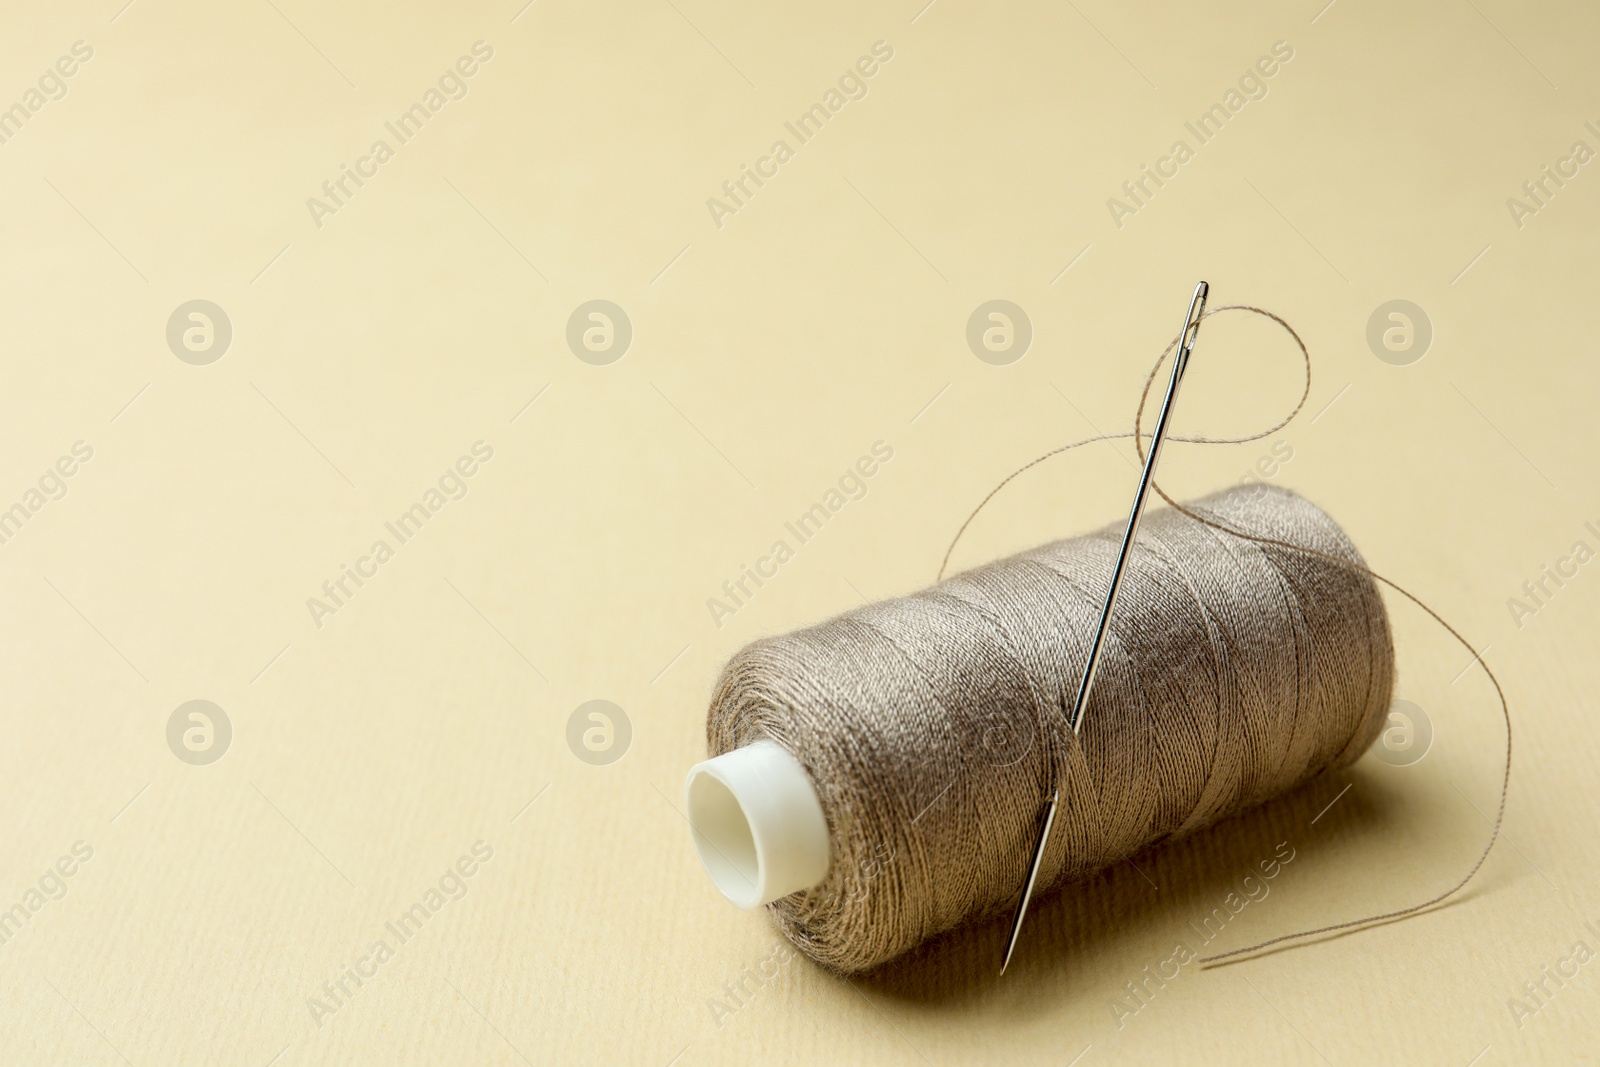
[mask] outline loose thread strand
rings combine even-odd
[[[1495,674],[1469,640],[1422,599],[1403,586],[1363,564],[1303,545],[1241,529],[1212,517],[1204,516],[1174,500],[1157,482],[1152,486],[1167,504],[1192,520],[1234,537],[1315,557],[1382,583],[1415,604],[1465,648],[1490,681],[1500,705],[1506,738],[1505,759],[1499,801],[1489,838],[1469,870],[1451,887],[1426,900],[1406,907],[1282,935],[1247,946],[1199,958],[1205,968],[1249,956],[1274,945],[1340,931],[1369,927],[1422,913],[1451,898],[1467,886],[1483,866],[1500,834],[1509,793],[1513,730],[1508,700]],[[960,525],[942,560],[938,576],[943,577],[956,546],[976,518],[997,494],[1024,472],[1057,455],[1097,441],[1132,438],[1142,462],[1149,434],[1142,430],[1143,413],[1159,371],[1176,346],[1178,338],[1174,337],[1157,359],[1146,378],[1131,432],[1096,435],[1050,450],[1007,475],[978,504]],[[1292,410],[1276,424],[1255,434],[1231,438],[1174,435],[1169,440],[1205,444],[1236,444],[1264,438],[1288,425],[1303,409],[1311,389],[1312,363],[1307,345],[1291,325],[1273,312],[1250,305],[1225,305],[1208,311],[1204,318],[1230,311],[1244,311],[1264,316],[1282,327],[1291,336],[1303,357],[1305,372],[1304,389]]]

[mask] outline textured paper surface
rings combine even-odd
[[[852,4],[767,11],[712,3],[384,5],[110,3],[6,11],[0,50],[0,259],[4,361],[0,526],[1,909],[17,906],[0,954],[0,1063],[675,1063],[1568,1063],[1596,1047],[1600,975],[1593,804],[1600,506],[1593,468],[1597,12],[1583,5],[1247,5],[1228,9]],[[744,641],[927,584],[965,513],[1001,476],[1054,445],[1129,426],[1139,386],[1201,276],[1219,303],[1259,303],[1294,322],[1317,361],[1306,411],[1284,431],[1241,448],[1169,448],[1161,482],[1190,496],[1255,475],[1302,491],[1340,520],[1367,557],[1456,622],[1504,681],[1519,731],[1507,835],[1467,894],[1434,914],[1207,973],[1165,962],[1252,868],[1293,853],[1215,940],[1218,948],[1412,902],[1450,883],[1476,854],[1495,806],[1502,740],[1491,690],[1467,651],[1393,596],[1402,696],[1432,728],[1426,756],[1406,767],[1379,759],[1040,904],[1011,973],[997,981],[1001,925],[956,934],[874,977],[841,982],[779,946],[768,920],[722,902],[697,866],[680,809],[682,773],[703,754],[704,704],[719,665]],[[1133,487],[1132,451],[1119,442],[1050,461],[1009,487],[956,553],[962,565],[1115,520]],[[1219,316],[1203,333],[1174,432],[1236,434],[1273,424],[1299,394],[1295,353],[1271,328]],[[894,455],[803,545],[785,531],[881,441]],[[979,315],[995,299],[1024,310],[1030,342]],[[620,318],[568,320],[595,299],[623,309]]]

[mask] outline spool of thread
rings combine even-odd
[[[1356,548],[1326,513],[1290,491],[1254,485],[1225,491],[1184,506],[1229,527],[1276,539],[1276,546],[1234,536],[1167,508],[1147,516],[1126,575],[1106,657],[1079,736],[1066,725],[1114,562],[1120,528],[1055,542],[959,575],[913,595],[861,608],[801,631],[756,641],[731,658],[716,687],[707,720],[708,760],[691,769],[685,788],[696,847],[715,885],[740,908],[767,906],[785,935],[815,962],[847,974],[874,967],[943,932],[1008,910],[1021,892],[1044,796],[1059,782],[1063,800],[1039,877],[1040,890],[1077,880],[1157,842],[1190,833],[1357,759],[1380,733],[1393,692],[1394,654],[1386,610]],[[1362,566],[1345,568],[1318,553]]]

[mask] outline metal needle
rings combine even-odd
[[[1206,281],[1200,281],[1196,287],[1183,323],[1164,400],[1151,436],[1151,441],[1129,517],[1099,623],[1069,722],[1075,736],[1079,733],[1100,660],[1124,573],[1140,523],[1143,509],[1162,448],[1174,402],[1196,340],[1209,289]],[[1057,785],[1046,805],[1041,827],[1020,901],[1013,918],[1008,944],[1000,973],[1004,974],[1016,948],[1021,929],[1034,889],[1059,804],[1060,789]]]

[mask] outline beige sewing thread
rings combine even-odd
[[[1157,488],[1173,507],[1148,515],[1130,566],[1102,674],[1079,738],[1064,727],[1115,556],[1118,529],[1056,542],[963,574],[911,596],[865,607],[799,632],[758,641],[736,654],[719,679],[706,728],[712,756],[766,737],[792,751],[818,788],[833,847],[828,877],[821,885],[769,905],[785,935],[817,962],[845,973],[869,969],[948,929],[1002,912],[1014,904],[1027,865],[1046,782],[1063,782],[1063,803],[1039,879],[1042,887],[1078,880],[1156,842],[1192,832],[1360,757],[1383,726],[1393,687],[1395,654],[1375,578],[1398,590],[1461,638],[1414,596],[1370,571],[1338,526],[1316,506],[1284,489],[1239,488],[1179,506]],[[1454,894],[1483,863],[1483,857],[1453,889],[1411,908],[1289,935],[1299,937],[1409,915]],[[1289,417],[1248,440],[1274,433],[1299,411],[1311,384],[1308,353],[1305,392]],[[1306,350],[1287,322],[1258,308],[1232,307],[1273,318]],[[1021,469],[984,498],[960,532]],[[1245,954],[1287,937],[1208,958]]]

